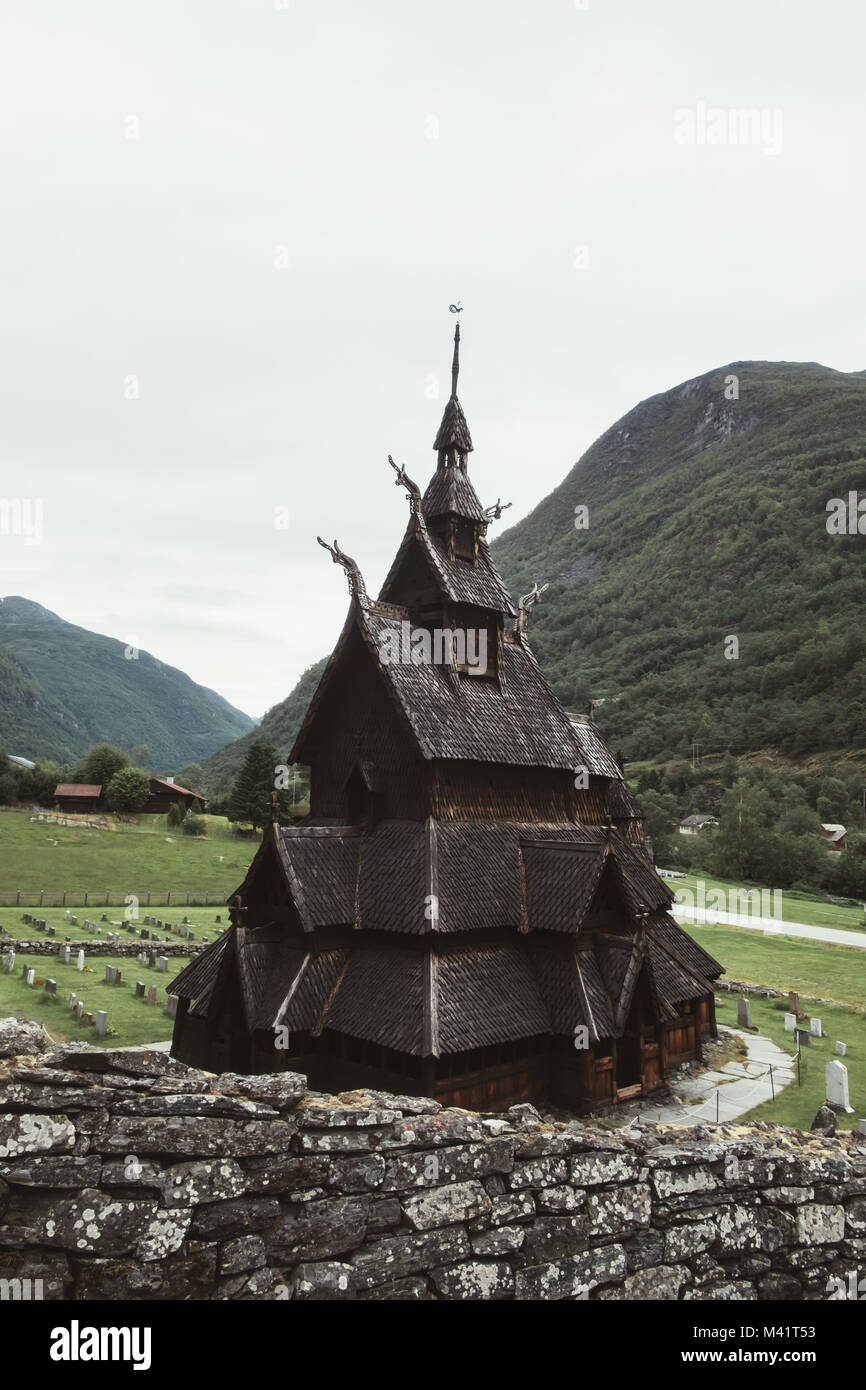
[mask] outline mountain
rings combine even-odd
[[[198,760],[254,727],[254,721],[211,690],[196,684],[187,675],[140,650],[135,656],[122,642],[73,625],[36,603],[21,597],[6,597],[0,604],[0,744],[8,752],[31,757],[49,757],[61,762],[77,760],[93,743],[106,741],[128,749],[139,742],[150,747],[152,767],[168,770]]]
[[[569,706],[585,713],[590,698],[601,701],[594,714],[605,737],[632,759],[688,756],[696,739],[704,753],[773,747],[793,757],[823,749],[866,747],[866,534],[828,534],[828,502],[859,490],[866,501],[866,373],[841,373],[814,363],[740,362],[709,372],[639,404],[590,447],[558,488],[493,545],[494,558],[513,593],[525,593],[534,582],[551,584],[530,618],[529,639],[558,696]],[[578,506],[589,507],[587,529],[574,528]]]
[[[550,682],[566,707],[586,713],[591,697],[602,734],[631,760],[688,757],[696,740],[702,754],[776,748],[791,757],[839,748],[866,748],[866,535],[829,535],[826,504],[859,489],[866,499],[866,373],[841,373],[814,363],[739,362],[711,371],[638,404],[587,450],[557,489],[491,546],[495,561],[512,595],[529,592],[534,582],[551,585],[530,615],[529,638]],[[285,757],[323,669],[323,660],[307,671],[287,699],[268,713],[255,736],[269,737]],[[236,773],[252,737],[248,735],[204,762],[222,792]],[[589,508],[586,530],[574,526],[578,506]]]
[[[277,750],[282,760],[286,760],[328,659],[323,658],[305,671],[287,698],[270,709],[254,730],[200,761],[204,775],[204,783],[209,797],[222,796],[227,792],[243,763],[249,747],[256,741],[270,742]]]

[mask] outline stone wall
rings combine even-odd
[[[199,940],[190,944],[156,939],[143,941],[137,940],[123,940],[113,943],[91,936],[66,940],[56,938],[16,939],[9,937],[0,938],[0,956],[14,950],[22,964],[26,956],[58,956],[65,944],[69,944],[74,959],[80,949],[84,949],[87,957],[112,956],[136,958],[139,952],[152,950],[167,957],[194,957],[205,948]]]
[[[105,1051],[78,1045],[49,1047],[38,1030],[0,1024],[0,1278],[43,1279],[44,1298],[133,1299],[826,1299],[832,1277],[845,1286],[852,1271],[866,1269],[866,1141],[850,1135],[830,1139],[760,1124],[608,1131],[576,1122],[546,1122],[527,1104],[493,1117],[442,1108],[430,1100],[358,1091],[335,1097],[311,1093],[297,1074],[215,1076],[188,1068],[159,1052]]]

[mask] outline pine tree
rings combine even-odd
[[[270,743],[254,742],[250,748],[228,801],[228,815],[231,820],[251,823],[256,830],[269,823],[271,816],[272,794],[275,789],[276,768],[280,765],[279,755]],[[280,817],[288,819],[289,813],[284,790],[277,792]]]

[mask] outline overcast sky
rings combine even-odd
[[[432,443],[449,388],[453,301],[463,302],[460,394],[476,444],[470,469],[483,504],[511,499],[510,524],[556,485],[591,442],[639,400],[734,359],[816,360],[845,371],[866,369],[863,58],[866,29],[862,0],[730,0],[722,6],[687,0],[441,0],[430,6],[392,0],[77,0],[4,0],[0,61],[2,124],[0,498],[42,499],[44,541],[0,536],[0,593],[29,596],[73,622],[141,646],[256,716],[287,694],[304,668],[332,648],[349,602],[345,579],[315,539],[338,537],[376,593],[405,527],[407,506],[386,462],[389,451],[423,487],[435,465]],[[746,143],[725,114],[745,107],[762,113]]]

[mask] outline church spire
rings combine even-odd
[[[456,399],[457,395],[457,382],[459,374],[459,355],[460,327],[459,318],[455,326],[454,349],[452,367],[452,387],[451,396]]]
[[[459,371],[460,322],[459,318],[455,328],[452,367],[452,388],[433,447],[439,454],[438,466],[440,470],[455,466],[465,473],[467,466],[466,456],[474,449],[467,422],[457,396],[457,386]],[[459,313],[460,309],[456,306],[451,306],[452,312]]]

